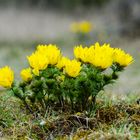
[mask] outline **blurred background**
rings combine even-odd
[[[120,77],[116,84],[110,86],[107,90],[114,93],[130,93],[140,92],[140,0],[0,0],[0,67],[7,65],[11,66],[15,70],[16,74],[15,75],[18,80],[19,78],[19,73],[22,68],[28,67],[26,56],[31,54],[38,44],[44,44],[55,43],[63,50],[64,54],[72,58],[72,51],[74,46],[80,44],[88,45],[94,43],[98,41],[102,44],[103,43],[110,43],[112,47],[119,47],[125,50],[129,53],[132,54],[135,60],[133,64],[127,68],[124,72],[120,74]],[[92,30],[85,35],[84,39],[79,39],[79,35],[71,30],[71,25],[75,22],[80,22],[82,21],[88,21],[92,26]]]

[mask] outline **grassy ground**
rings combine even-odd
[[[138,101],[139,96],[138,94],[132,95],[133,94],[124,95],[120,96],[104,92],[100,93],[97,99],[97,105],[96,109],[92,112],[73,112],[67,110],[63,111],[59,108],[55,106],[49,108],[43,116],[38,113],[37,112],[33,114],[29,113],[21,103],[16,99],[9,94],[1,91],[0,96],[0,138],[4,140],[10,139],[19,140],[27,140],[31,139],[35,140],[42,139],[40,140],[51,139],[58,139],[70,140],[68,139],[77,140],[87,139],[90,140],[94,139],[117,140],[134,140],[132,139],[140,140],[140,105]]]

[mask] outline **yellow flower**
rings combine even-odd
[[[84,62],[93,64],[96,67],[100,67],[101,69],[105,69],[111,66],[113,62],[113,48],[111,48],[109,44],[105,44],[101,46],[100,45],[99,43],[95,43],[95,45],[91,45],[88,49],[87,47],[83,48],[82,46],[78,46],[74,48],[74,54],[77,59],[79,59]]]
[[[83,50],[84,50],[81,44],[80,46],[78,46],[74,47],[74,55],[77,59],[81,59],[83,54]]]
[[[25,68],[27,69],[23,69],[20,74],[22,79],[27,82],[28,80],[29,82],[32,78],[31,68]]]
[[[129,54],[125,53],[124,51],[119,48],[115,48],[117,49],[114,49],[114,53],[113,57],[114,63],[118,63],[119,65],[124,67],[127,66],[133,62],[133,57]]]
[[[10,67],[6,66],[2,68],[0,68],[0,86],[7,88],[11,88],[12,84],[14,80],[14,73],[11,69]]]
[[[63,74],[61,77],[60,75],[60,78],[63,82],[65,80],[65,76]]]
[[[113,48],[111,48],[109,44],[105,44],[101,46],[100,45],[99,43],[95,43],[95,45],[90,47],[92,48],[89,49],[89,55],[88,53],[89,57],[89,62],[95,66],[101,68],[101,69],[105,69],[111,66],[113,62]]]
[[[56,45],[48,44],[50,45],[41,45],[37,46],[37,52],[44,56],[46,56],[48,60],[48,64],[54,65],[57,64],[57,63],[61,56],[61,52]]]
[[[88,57],[89,59],[88,52],[89,48],[85,47],[84,49],[81,44],[80,46],[76,46],[74,49],[74,54],[77,59],[79,59],[84,62],[88,62]]]
[[[32,71],[34,75],[39,76],[39,70],[37,69],[33,69]]]
[[[71,77],[77,77],[79,75],[81,68],[81,63],[74,59],[74,60],[69,61],[66,65],[64,70],[65,70],[66,73]]]
[[[88,33],[92,30],[92,26],[90,22],[86,21],[84,21],[80,23],[79,26],[79,31],[83,33]]]
[[[57,68],[62,69],[64,66],[65,68],[65,65],[71,60],[66,57],[62,57],[58,62],[56,66]]]
[[[47,68],[48,64],[48,60],[47,57],[37,52],[34,53],[33,52],[31,56],[27,56],[27,58],[31,67],[34,69],[40,71],[38,70],[43,70]]]
[[[86,34],[90,32],[91,32],[92,28],[92,24],[90,22],[86,21],[81,21],[83,22],[75,22],[71,24],[71,28],[70,26],[72,32],[79,33],[77,32]]]
[[[76,22],[75,22],[71,24],[70,28],[72,32],[75,32],[73,33],[79,32],[79,24]]]

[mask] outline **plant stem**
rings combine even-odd
[[[25,100],[23,100],[23,102],[26,107],[30,112],[31,113],[33,114],[33,111],[32,110]]]
[[[95,109],[96,101],[96,96],[92,96],[92,103],[93,109]]]

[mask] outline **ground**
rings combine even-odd
[[[125,95],[114,95],[109,93],[101,92],[97,99],[97,104],[96,109],[92,112],[71,112],[66,110],[62,110],[55,107],[48,108],[44,116],[37,113],[32,114],[27,111],[24,106],[21,106],[19,101],[9,95],[4,94],[6,93],[1,93],[0,108],[2,112],[0,115],[0,135],[1,139],[6,140],[12,139],[17,140],[27,140],[31,139],[36,140],[40,139],[42,140],[49,139],[54,140],[52,139],[65,140],[69,139],[78,140],[86,139],[90,140],[94,139],[97,140],[101,139],[110,140],[112,139],[117,140],[121,139],[126,140],[134,140],[132,139],[140,140],[140,133],[139,135],[140,128],[140,106],[137,101],[139,94],[131,95],[133,94]]]

